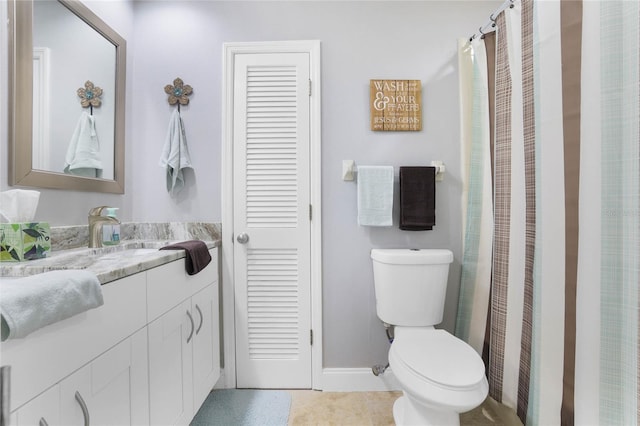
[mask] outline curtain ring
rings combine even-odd
[[[490,20],[492,21],[492,25],[491,23],[492,28],[495,28],[496,26],[496,18],[493,17],[493,12],[490,16]]]
[[[485,37],[485,33],[482,32],[482,26],[480,26],[478,30],[481,35],[481,39],[484,39]]]

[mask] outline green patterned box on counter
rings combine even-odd
[[[26,223],[0,223],[0,261],[5,262],[12,262],[30,260],[44,258],[51,249],[50,232],[50,227],[48,223],[44,222],[36,222]]]

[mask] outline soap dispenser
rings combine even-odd
[[[103,226],[103,245],[116,245],[120,243],[120,223],[116,215],[118,208],[109,207],[105,209],[107,213],[106,216],[112,218],[114,222],[104,223]]]

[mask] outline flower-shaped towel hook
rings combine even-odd
[[[93,112],[93,107],[100,107],[101,103],[101,98],[103,91],[100,87],[95,86],[91,81],[87,80],[84,85],[84,88],[77,89],[77,94],[81,99],[81,106],[85,108],[90,107],[91,109],[91,115]]]
[[[182,79],[177,78],[173,80],[173,85],[166,85],[164,90],[168,95],[168,103],[171,105],[178,105],[178,111],[180,111],[180,105],[188,105],[189,101],[188,96],[192,94],[194,89],[189,85],[185,85]]]

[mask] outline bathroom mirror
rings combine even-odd
[[[114,193],[124,193],[125,74],[126,41],[82,3],[75,0],[9,0],[10,31],[9,48],[9,148],[9,184],[14,185]],[[93,168],[67,167],[71,157],[87,156],[84,147],[90,147]],[[97,86],[102,90],[99,105],[84,108],[81,104],[84,98],[85,104],[98,96]],[[84,89],[84,96],[79,98],[78,89]]]

